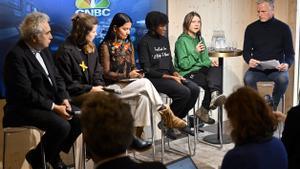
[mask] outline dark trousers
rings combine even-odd
[[[189,80],[184,84],[183,85],[178,83],[174,80],[170,79],[154,78],[149,78],[149,79],[155,87],[156,88],[158,92],[166,94],[166,95],[172,99],[172,102],[170,106],[171,109],[176,116],[180,118],[183,118],[188,114],[189,110],[193,108],[199,95],[199,87],[193,82]]]
[[[32,109],[28,110],[25,110],[21,112],[6,112],[3,121],[3,126],[6,127],[30,126],[34,126],[44,131],[45,131],[41,141],[35,149],[38,151],[40,151],[41,142],[44,148],[46,159],[48,161],[55,157],[62,151],[68,153],[73,144],[81,132],[80,123],[79,118],[74,116],[71,120],[66,120],[59,116],[55,112],[46,110],[36,109]]]
[[[197,84],[205,90],[204,99],[203,97],[202,105],[205,109],[209,110],[209,108],[211,100],[211,93],[215,91],[222,93],[222,67],[210,67],[208,68],[204,67],[198,71],[192,72],[186,75],[185,78],[189,79],[196,83]]]

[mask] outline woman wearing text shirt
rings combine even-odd
[[[172,58],[168,39],[165,36],[166,31],[166,27],[168,23],[168,19],[166,15],[160,12],[153,11],[147,14],[145,21],[146,21],[146,26],[148,30],[147,34],[143,37],[139,43],[139,53],[140,61],[141,65],[145,72],[145,76],[150,80],[157,90],[158,92],[163,93],[167,95],[172,99],[171,109],[177,117],[184,118],[188,114],[189,110],[193,108],[195,104],[199,94],[199,87],[193,82],[184,78],[177,72],[176,72],[172,62]],[[175,140],[176,136],[172,129],[167,129],[167,136]],[[189,127],[186,127],[181,129],[182,132],[187,133],[193,135],[193,133]]]

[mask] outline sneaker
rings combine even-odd
[[[215,120],[209,117],[208,110],[203,107],[199,107],[201,108],[197,110],[196,113],[195,113],[198,118],[203,122],[209,124],[214,124],[215,122]]]
[[[174,114],[168,105],[164,105],[164,106],[161,111],[160,109],[159,112],[161,116],[162,120],[163,121],[165,126],[168,128],[183,128],[187,126],[187,123],[183,120],[174,115]]]
[[[226,99],[226,96],[222,94],[221,94],[217,91],[215,91],[211,93],[211,100],[210,107],[208,107],[212,110],[216,109],[217,107],[221,106],[225,103]]]

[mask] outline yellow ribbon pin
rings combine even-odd
[[[82,70],[84,73],[87,68],[88,70],[88,68],[85,64],[83,60],[80,65],[79,63],[79,65],[82,69]]]

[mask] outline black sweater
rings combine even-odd
[[[279,60],[280,63],[287,63],[290,67],[294,61],[294,52],[291,32],[288,25],[272,17],[268,22],[262,22],[258,20],[252,23],[246,28],[244,40],[244,44],[243,53],[244,59],[248,64],[250,59],[254,59],[262,61],[274,59]]]
[[[145,72],[145,76],[151,78],[162,78],[163,74],[168,74],[172,75],[175,71],[174,65],[173,65],[171,53],[168,39],[165,37],[160,37],[149,32],[140,40],[138,47],[138,48],[140,63]]]

